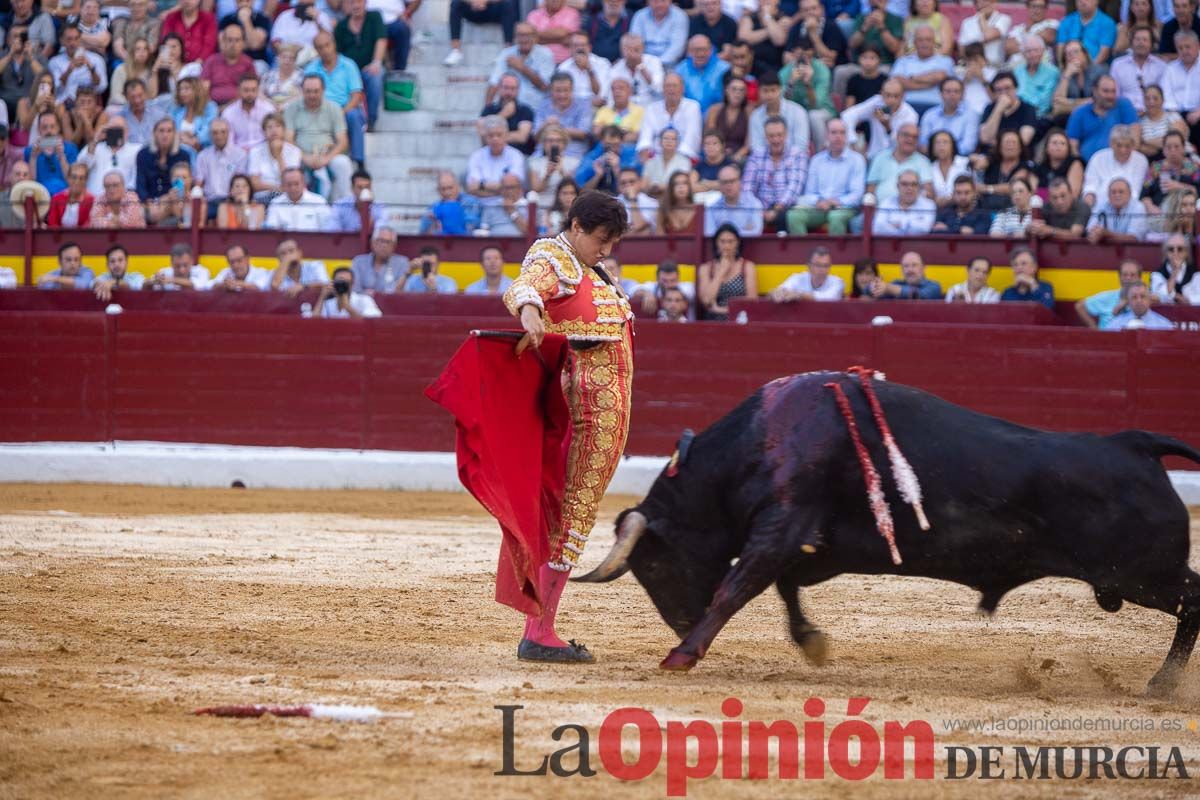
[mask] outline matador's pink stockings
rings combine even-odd
[[[556,635],[554,628],[559,601],[569,578],[569,571],[560,571],[550,568],[548,564],[543,564],[539,571],[539,587],[543,602],[544,613],[540,617],[527,616],[524,638],[548,647],[566,647],[566,643]]]

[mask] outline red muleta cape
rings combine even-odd
[[[513,350],[523,331],[504,331],[502,337],[473,332],[451,359],[439,377],[425,391],[425,395],[455,416],[458,473],[463,486],[499,521],[503,535],[497,570],[495,600],[526,614],[541,615],[542,602],[538,592],[538,569],[549,560],[549,533],[560,521],[570,430],[570,414],[561,388],[561,374],[570,355],[567,338],[558,334],[546,334],[539,353],[527,349],[519,358]]]

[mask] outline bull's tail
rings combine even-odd
[[[1200,464],[1200,451],[1177,439],[1160,434],[1139,430],[1128,430],[1113,434],[1110,438],[1135,450],[1160,458],[1167,456],[1178,456]]]

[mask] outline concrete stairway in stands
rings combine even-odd
[[[375,132],[366,138],[366,165],[373,176],[377,201],[404,207],[391,209],[394,225],[403,233],[416,232],[422,210],[437,199],[436,174],[446,168],[462,176],[470,153],[480,146],[474,123],[483,105],[486,82],[503,41],[499,26],[476,26],[464,22],[463,37],[464,62],[448,69],[441,63],[448,51],[448,24],[449,0],[426,0],[419,13],[416,27],[433,35],[431,40],[413,46],[408,69],[418,75],[419,106],[415,112],[381,112]]]

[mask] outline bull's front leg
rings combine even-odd
[[[789,622],[789,630],[793,639],[801,649],[808,661],[816,666],[824,666],[827,656],[827,641],[825,635],[809,621],[803,611],[800,600],[801,583],[794,572],[790,574],[786,574],[777,581],[776,587],[786,606]]]
[[[688,670],[704,657],[713,640],[723,627],[743,606],[770,586],[779,576],[781,566],[778,557],[744,552],[737,564],[733,566],[719,585],[705,614],[678,646],[674,648],[660,664],[661,669],[672,670]]]

